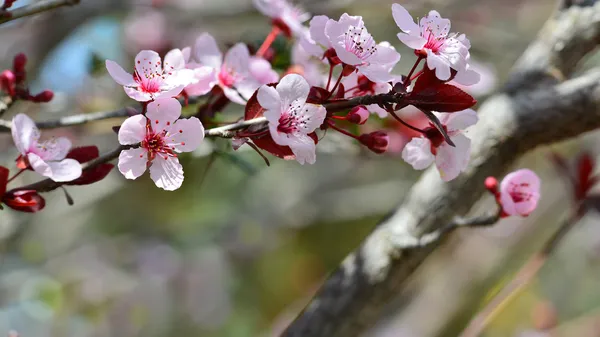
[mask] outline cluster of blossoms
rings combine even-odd
[[[435,163],[444,182],[454,179],[467,167],[470,154],[470,141],[464,130],[478,122],[477,113],[471,109],[476,103],[475,99],[455,84],[466,86],[478,83],[480,75],[470,67],[470,43],[464,34],[450,33],[450,21],[433,10],[417,22],[401,5],[392,5],[392,15],[399,29],[398,39],[414,51],[416,61],[406,77],[393,73],[401,55],[389,41],[377,41],[369,32],[362,17],[345,13],[336,20],[322,15],[313,17],[284,0],[254,0],[257,9],[272,20],[272,30],[258,49],[239,42],[223,53],[215,39],[208,33],[201,34],[192,46],[171,50],[163,56],[152,50],[141,50],[135,58],[131,74],[114,61],[106,60],[106,70],[131,99],[140,102],[142,108],[124,121],[118,129],[118,139],[122,147],[117,168],[128,179],[138,179],[147,169],[156,186],[169,191],[178,189],[184,181],[183,169],[178,158],[179,153],[193,151],[205,140],[205,126],[230,103],[244,106],[243,122],[227,126],[222,136],[231,138],[234,150],[245,145],[300,164],[315,164],[317,143],[330,130],[351,138],[378,155],[387,151],[390,139],[385,130],[373,130],[373,125],[363,127],[374,114],[381,118],[390,117],[414,131],[415,135],[402,150],[402,158],[414,168],[421,170]],[[64,137],[41,143],[35,123],[23,114],[13,120],[13,136],[21,155],[17,162],[20,169],[31,169],[57,182],[72,182],[82,178],[82,160],[69,157],[71,142]],[[277,53],[272,44],[280,34],[293,42],[291,64],[286,69],[273,69],[272,62]],[[397,112],[409,106],[418,109],[429,123],[424,127],[417,127],[403,120]],[[182,118],[182,104],[187,105],[190,97],[201,97],[205,98],[193,117]],[[13,82],[0,76],[3,91],[14,92],[12,83],[21,84],[18,74]],[[527,212],[506,210],[507,214],[522,214]],[[23,67],[15,61],[14,74]],[[508,205],[508,199],[502,197],[502,203]]]

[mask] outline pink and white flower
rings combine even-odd
[[[326,116],[326,109],[321,105],[306,103],[310,88],[309,84],[302,76],[295,74],[289,74],[282,78],[276,87],[265,86],[260,87],[257,97],[259,104],[265,109],[264,116],[268,119],[270,133],[275,143],[284,146],[289,146],[300,164],[308,163],[313,164],[316,160],[316,146],[314,141],[309,135],[322,125]]]
[[[402,31],[398,36],[401,41],[410,48],[414,49],[427,58],[427,65],[431,71],[435,69],[436,75],[440,80],[448,80],[451,76],[451,68],[457,71],[458,82],[465,82],[463,84],[477,82],[479,77],[477,73],[467,67],[470,56],[469,49],[471,44],[464,34],[450,33],[450,20],[441,17],[437,11],[433,10],[419,21],[418,25],[404,7],[398,4],[393,4],[392,9],[393,17],[397,25]]]
[[[148,106],[146,115],[136,115],[126,119],[119,130],[118,138],[121,145],[132,145],[141,144],[138,148],[123,150],[120,155],[118,165],[120,172],[128,179],[135,179],[142,175],[149,166],[150,175],[157,187],[170,191],[178,189],[184,180],[183,169],[177,157],[177,153],[194,151],[202,142],[204,138],[204,128],[200,121],[194,117],[186,119],[178,119],[181,115],[181,105],[177,99],[171,97],[151,102]]]
[[[291,5],[287,0],[254,0],[253,2],[256,8],[264,15],[283,24],[288,28],[290,32],[296,36],[301,36],[304,32],[305,28],[303,24],[305,22],[310,18],[310,14],[305,12],[301,8]]]
[[[211,91],[214,86],[218,84],[217,70],[209,66],[202,65],[191,60],[191,47],[182,48],[182,52],[185,62],[185,67],[193,71],[193,79],[191,83],[184,88],[187,95],[194,96],[199,96],[204,95]]]
[[[74,180],[80,177],[82,173],[82,169],[80,163],[73,159],[65,159],[71,147],[71,141],[65,137],[54,138],[44,142],[40,142],[40,132],[33,120],[24,114],[18,114],[13,118],[11,130],[13,139],[16,146],[21,155],[18,162],[25,164],[19,168],[31,167],[36,172],[57,182],[66,182]]]
[[[235,44],[226,54],[224,58],[215,40],[210,34],[204,33],[196,40],[193,53],[194,59],[198,64],[209,67],[215,70],[212,80],[221,88],[228,99],[237,104],[245,105],[247,101],[261,84],[252,76],[250,69],[250,54],[246,45],[242,43]]]
[[[292,53],[291,57],[293,66],[300,67],[300,73],[307,81],[312,86],[324,86],[327,80],[327,76],[323,70],[326,64],[321,58],[318,58],[309,53],[301,46],[300,42],[296,42],[292,48]]]
[[[119,65],[115,62],[110,60],[106,60],[106,68],[113,79],[118,83],[123,86],[127,95],[133,99],[141,102],[145,102],[161,98],[176,97],[189,84],[193,82],[194,75],[192,70],[185,69],[185,61],[182,51],[178,49],[173,49],[165,57],[163,63],[158,53],[150,50],[144,50],[138,53],[135,59],[135,70],[133,75],[127,72]]]
[[[534,172],[528,169],[521,169],[507,175],[502,181],[500,185],[500,196],[499,200],[505,213],[512,216],[517,215],[525,217],[536,209],[540,195],[540,179]]]
[[[279,81],[279,75],[276,71],[272,69],[272,64],[265,59],[261,57],[255,56],[251,56],[249,63],[249,70],[254,78],[260,85],[274,83]]]
[[[356,67],[359,72],[374,82],[385,82],[390,81],[394,78],[390,73],[390,71],[400,59],[400,55],[389,43],[385,42],[377,44],[372,36],[367,30],[361,16],[351,16],[345,13],[337,21],[330,19],[325,26],[325,33],[340,60],[344,63]]]
[[[425,130],[425,136],[413,138],[404,148],[402,152],[402,158],[415,169],[422,170],[429,167],[434,161],[439,171],[441,178],[445,181],[450,181],[457,177],[467,166],[470,155],[471,140],[464,135],[462,131],[478,122],[478,117],[475,111],[471,109],[461,111],[452,113],[435,113],[439,119],[450,138],[455,145],[454,147],[445,142],[442,134],[433,125]]]

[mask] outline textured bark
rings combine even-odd
[[[517,63],[505,89],[485,102],[479,110],[480,122],[468,132],[472,141],[472,153],[469,168],[451,183],[443,183],[434,167],[426,171],[410,191],[405,202],[379,225],[354,252],[349,255],[325,282],[309,304],[283,334],[283,336],[348,337],[360,335],[377,321],[386,305],[405,286],[412,273],[433,252],[440,241],[424,247],[411,248],[423,235],[440,230],[455,217],[465,214],[485,191],[483,183],[487,176],[500,177],[520,155],[539,146],[561,141],[600,127],[600,70],[593,70],[576,78],[564,81],[574,70],[578,62],[600,42],[600,3],[570,1],[562,4],[540,33],[539,38],[533,42]]]

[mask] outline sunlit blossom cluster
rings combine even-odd
[[[480,81],[480,76],[470,65],[470,43],[465,35],[452,32],[450,21],[433,10],[417,21],[399,4],[392,5],[391,14],[399,30],[397,39],[413,51],[414,65],[405,75],[395,68],[402,56],[391,41],[379,41],[369,31],[363,18],[345,13],[335,19],[321,15],[313,16],[284,0],[254,0],[255,8],[271,20],[272,29],[260,47],[239,42],[226,49],[209,33],[201,33],[192,45],[170,50],[163,56],[152,50],[141,50],[125,68],[111,60],[106,60],[106,69],[115,82],[122,86],[126,95],[140,104],[141,108],[130,115],[118,128],[118,140],[121,146],[117,168],[126,179],[136,179],[148,171],[157,187],[171,191],[180,188],[184,180],[184,171],[179,159],[181,153],[195,151],[210,132],[204,128],[230,103],[243,107],[243,127],[232,123],[221,136],[231,138],[233,150],[248,145],[268,161],[261,151],[302,164],[315,164],[318,144],[330,132],[338,132],[378,155],[387,151],[391,139],[381,119],[389,119],[411,130],[412,135],[401,151],[401,157],[415,169],[421,170],[435,164],[443,181],[451,181],[468,167],[471,145],[467,129],[479,121],[473,108],[477,101],[463,89]],[[84,178],[87,162],[98,156],[70,156],[71,142],[63,137],[40,142],[40,133],[35,123],[22,113],[12,120],[12,133],[19,154],[17,167],[23,170],[30,169],[56,182],[71,182]],[[514,198],[524,187],[509,185],[500,199],[508,214],[527,214],[533,203],[523,206]],[[275,67],[273,61],[278,52],[273,43],[278,37],[291,41],[291,57],[284,67]],[[417,126],[403,119],[400,110],[408,107],[417,110],[426,122]],[[3,90],[15,93],[19,89],[10,72],[0,77]],[[182,117],[182,110],[192,98],[201,103],[189,118]],[[87,182],[102,179],[111,168],[106,168]],[[538,201],[533,191],[529,199]]]

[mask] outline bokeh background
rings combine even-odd
[[[76,205],[68,206],[61,190],[48,194],[46,210],[33,216],[7,210],[0,212],[0,333],[14,329],[23,337],[83,336],[276,336],[306,303],[330,271],[373,229],[379,219],[401,202],[419,175],[398,156],[408,135],[401,127],[386,123],[394,143],[386,155],[374,155],[332,132],[319,145],[318,163],[308,167],[271,158],[270,168],[252,151],[231,152],[226,141],[209,142],[193,154],[182,158],[186,176],[183,188],[175,192],[160,191],[147,176],[128,182],[115,170],[101,184],[69,188]],[[33,89],[51,89],[57,94],[50,104],[18,103],[5,118],[23,111],[38,121],[67,115],[116,109],[133,103],[107,74],[102,64],[107,57],[129,67],[139,49],[153,49],[161,52],[190,45],[201,32],[211,32],[224,46],[241,40],[257,47],[270,29],[268,20],[255,11],[250,0],[84,0],[78,5],[0,26],[0,69],[8,68],[15,53],[24,52],[29,56],[29,77]],[[417,273],[409,288],[390,303],[380,323],[365,335],[379,337],[437,337],[458,335],[466,323],[513,274],[557,227],[571,208],[568,187],[547,159],[551,150],[573,159],[580,151],[597,148],[598,133],[591,133],[576,140],[535,151],[516,165],[533,169],[544,179],[540,208],[527,219],[509,218],[489,229],[461,229]],[[597,214],[589,214],[578,224],[531,285],[495,314],[484,336],[600,336],[600,229]],[[481,85],[469,89],[480,101],[503,84],[512,65],[557,5],[551,0],[398,0],[417,17],[434,8],[452,20],[453,30],[466,33],[472,42],[472,56],[484,78]],[[314,0],[299,3],[311,13],[337,16],[345,11],[362,17],[377,40],[390,40],[404,56],[395,71],[406,74],[415,57],[394,38],[398,30],[392,19],[389,1]],[[43,134],[68,136],[78,145],[95,144],[106,152],[118,145],[111,127],[122,121],[110,120],[73,128],[52,130]],[[0,164],[13,168],[17,154],[9,135],[0,133]],[[241,106],[231,106],[222,116],[226,120],[241,116]],[[473,208],[473,215],[489,209],[494,203],[487,198]],[[18,178],[22,185],[39,179],[31,172]],[[583,67],[598,64],[592,56]],[[26,5],[28,0],[18,0],[14,6]],[[280,39],[277,46],[285,48],[285,41]]]

